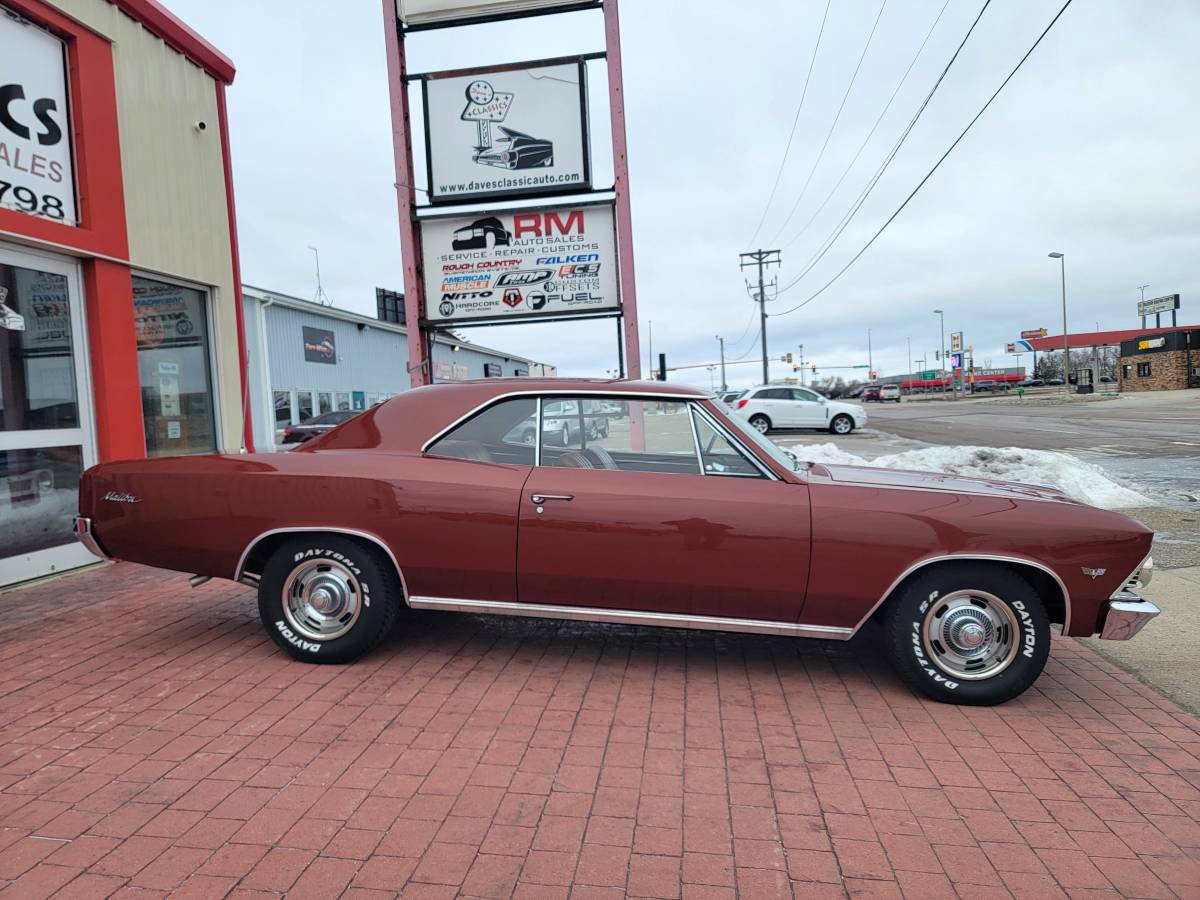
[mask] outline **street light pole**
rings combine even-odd
[[[946,359],[944,333],[944,312],[940,309],[936,309],[932,311],[939,316],[940,324],[940,341],[939,345],[940,361],[940,370],[942,377],[943,395],[945,392],[945,381],[944,376]]]
[[[1064,397],[1069,396],[1069,347],[1066,290],[1065,289],[1065,254],[1056,251],[1048,254],[1048,258],[1060,260],[1062,296],[1063,330],[1064,351],[1063,376]]]
[[[1145,296],[1145,289],[1151,285],[1149,284],[1138,285],[1138,287],[1141,293],[1141,300],[1144,304]],[[1142,315],[1141,318],[1141,328],[1145,329],[1147,324],[1146,320],[1146,316]]]
[[[726,373],[724,349],[724,339],[720,336],[716,336],[720,346],[721,389],[723,393],[728,390],[726,378]]]

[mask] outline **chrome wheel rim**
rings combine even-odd
[[[844,418],[838,418],[834,423],[834,429],[837,434],[846,434],[850,432],[851,426],[849,422]]]
[[[283,613],[292,630],[312,641],[328,641],[343,636],[352,629],[360,616],[362,605],[362,590],[356,577],[345,565],[330,559],[312,559],[293,569],[283,587]]]
[[[921,631],[926,655],[939,669],[959,680],[981,680],[993,677],[1004,671],[1016,657],[1020,647],[1020,626],[1015,614],[1010,607],[993,594],[976,590],[963,590],[947,594],[934,601],[926,613]]]
[[[757,418],[751,424],[759,433],[766,434],[769,429],[769,425],[765,419]]]

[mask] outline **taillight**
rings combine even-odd
[[[737,408],[740,409],[745,407],[748,402],[748,398],[744,398],[746,399],[741,399],[737,401]]]
[[[293,432],[293,427],[289,426],[284,429],[284,437],[287,438],[292,436]]]

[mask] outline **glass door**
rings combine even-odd
[[[78,507],[78,485],[81,472],[95,462],[86,344],[78,268],[72,260],[0,247],[0,585],[11,584],[81,565],[95,559],[72,535],[72,518]]]

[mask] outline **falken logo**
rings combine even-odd
[[[141,502],[140,498],[128,493],[109,491],[101,498],[106,501],[132,504]]]
[[[1106,573],[1106,568],[1095,568],[1081,567],[1082,573],[1090,577],[1094,580]]]

